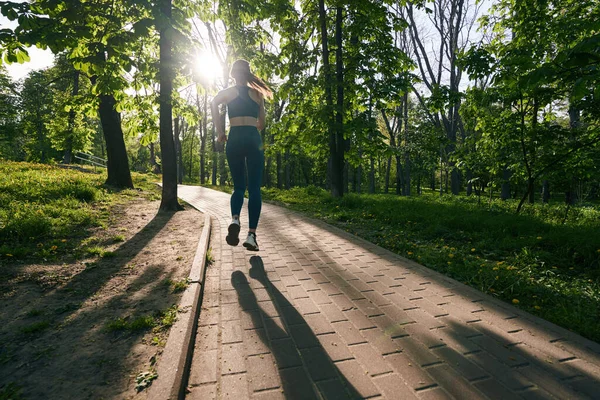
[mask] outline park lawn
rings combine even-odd
[[[29,163],[14,163],[0,160],[0,310],[0,392],[0,398],[131,398],[152,383],[170,327],[178,316],[177,305],[185,287],[204,219],[202,214],[190,208],[176,213],[157,213],[160,199],[156,176],[132,174],[136,189],[118,191],[105,186],[106,172]]]
[[[334,199],[324,190],[314,187],[287,190],[263,189],[263,198],[325,221],[376,244],[428,267],[600,343],[600,206],[570,207],[564,224],[566,208],[562,204],[529,206],[519,215],[515,215],[516,203],[512,201],[486,200],[479,204],[476,198],[444,196],[432,193],[409,197],[381,194],[347,194],[341,199]]]
[[[90,252],[98,251],[93,238],[90,240],[90,229],[106,226],[109,220],[111,207],[117,204],[126,202],[142,194],[149,200],[159,199],[159,194],[153,182],[155,178],[149,175],[133,174],[134,183],[137,189],[116,191],[104,186],[106,175],[103,170],[96,172],[91,169],[77,168],[66,168],[42,164],[12,162],[0,160],[0,260],[51,261],[67,255],[72,255],[79,258]]]

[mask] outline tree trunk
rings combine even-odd
[[[285,152],[285,161],[284,159],[285,165],[285,189],[288,190],[291,188],[291,168],[290,153],[289,149],[286,149]]]
[[[335,126],[336,138],[336,150],[334,158],[334,164],[336,180],[334,184],[338,187],[334,191],[334,197],[342,197],[344,193],[344,187],[343,180],[345,144],[343,119],[344,113],[344,101],[343,62],[343,37],[342,33],[343,7],[338,6],[336,12],[336,30],[335,34],[336,42],[336,71],[337,101]]]
[[[174,122],[174,140],[176,156],[177,183],[182,184],[183,182],[184,171],[183,164],[182,149],[180,135],[182,129],[180,117],[176,117],[173,122]]]
[[[278,152],[276,156],[277,183],[277,187],[278,189],[282,189],[283,188],[282,169],[282,156],[281,152]]]
[[[217,186],[217,178],[218,158],[218,154],[216,146],[215,129],[214,121],[212,121],[211,130],[212,152],[212,166],[211,183],[213,186]]]
[[[543,180],[542,191],[542,203],[544,204],[548,204],[550,196],[550,191],[549,184],[548,180]]]
[[[219,180],[219,184],[220,186],[224,186],[226,184],[228,177],[226,165],[226,156],[224,151],[222,151],[218,153]]]
[[[509,182],[511,174],[510,169],[509,171],[508,166],[505,165],[503,171],[503,175],[501,189],[501,200],[506,200],[510,199],[511,195],[510,182]]]
[[[396,155],[395,157],[396,161],[396,195],[402,195],[403,181],[403,170],[402,165],[400,161],[400,155]]]
[[[466,172],[466,178],[467,182],[466,187],[466,194],[467,196],[471,196],[472,194],[472,182],[471,182],[473,178],[472,175],[472,171],[469,167]]]
[[[384,193],[389,193],[389,187],[391,170],[392,158],[391,154],[387,159],[386,164],[385,180],[384,185]]]
[[[69,112],[68,121],[69,131],[65,143],[63,162],[65,164],[69,164],[72,162],[73,150],[73,140],[75,124],[75,112],[73,108]],[[73,70],[73,83],[72,94],[73,98],[78,95],[79,89],[79,82],[80,72],[77,70]]]
[[[407,196],[411,196],[411,165],[410,154],[408,150],[409,139],[408,124],[408,92],[404,93],[403,106],[403,130],[405,143],[404,148],[404,174],[403,191],[403,195]]]
[[[374,192],[375,194],[375,164],[373,156],[371,156],[370,159],[369,183],[369,193],[373,194]]]
[[[182,209],[177,198],[177,165],[175,145],[173,136],[172,115],[172,95],[174,72],[171,53],[172,49],[171,4],[171,0],[160,0],[160,13],[158,29],[160,33],[159,44],[160,49],[159,66],[160,85],[159,104],[159,121],[162,168],[163,173],[162,178],[162,196],[160,208],[161,211],[176,211]]]
[[[99,114],[106,145],[107,169],[108,176],[105,184],[118,188],[133,188],[133,185],[129,168],[129,163],[122,131],[120,115],[115,109],[116,101],[113,95],[100,95]]]
[[[206,143],[208,136],[208,122],[207,105],[207,89],[204,90],[203,119],[201,128],[201,132],[200,159],[200,180],[201,184],[205,184],[206,180]]]
[[[154,143],[150,143],[149,145],[150,157],[150,163],[152,167],[152,172],[156,174],[160,173],[161,169],[156,160],[156,157]]]
[[[328,41],[327,22],[327,17],[324,2],[324,0],[318,0],[319,12],[319,16],[322,52],[322,60],[325,86],[326,108],[326,115],[329,138],[330,157],[330,168],[328,168],[329,181],[331,182],[331,192],[334,197],[339,197],[340,195],[337,191],[342,177],[336,173],[340,172],[334,167],[337,159],[336,140],[336,130],[334,125],[333,108],[333,99],[331,85],[332,80],[330,66]]]

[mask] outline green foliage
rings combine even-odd
[[[137,332],[147,331],[152,329],[156,332],[163,331],[172,326],[177,318],[177,306],[175,305],[164,310],[155,312],[154,315],[143,315],[135,318],[128,316],[117,318],[107,323],[104,329],[108,332],[122,331]]]
[[[599,340],[600,324],[597,312],[600,302],[600,247],[597,237],[600,226],[600,209],[596,207],[572,207],[565,224],[565,206],[557,205],[526,207],[522,216],[513,214],[514,203],[495,200],[484,206],[478,205],[475,198],[441,196],[431,194],[410,198],[385,195],[361,195],[351,194],[341,199],[333,199],[321,188],[309,187],[284,191],[272,189],[263,191],[264,197],[326,221],[401,255],[506,301],[519,300],[519,307],[573,330],[593,340]]]
[[[35,335],[40,333],[44,331],[50,327],[50,323],[47,321],[40,321],[24,327],[20,329],[20,332],[27,335]]]

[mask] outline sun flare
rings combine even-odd
[[[209,82],[213,83],[221,77],[222,73],[222,69],[221,65],[216,57],[211,53],[204,52],[197,55],[195,61],[195,70],[200,78]]]

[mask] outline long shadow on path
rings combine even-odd
[[[250,277],[261,283],[267,291],[271,300],[277,309],[287,330],[279,326],[258,303],[256,296],[252,290],[245,274],[240,271],[234,271],[231,276],[231,282],[237,293],[239,302],[243,310],[249,314],[255,327],[264,326],[264,329],[257,329],[258,336],[271,351],[276,361],[286,399],[311,399],[315,398],[332,399],[358,399],[363,398],[356,389],[337,368],[303,317],[278,289],[268,280],[261,257],[253,256],[250,260],[251,266]]]

